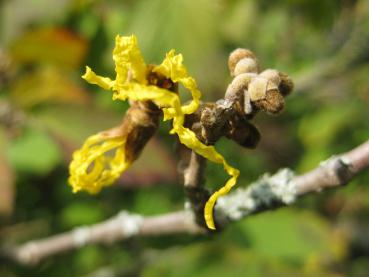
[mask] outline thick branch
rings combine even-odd
[[[229,222],[239,220],[249,215],[291,204],[295,202],[297,198],[311,192],[315,192],[344,185],[358,174],[369,167],[369,141],[344,154],[330,158],[330,159],[311,171],[299,176],[294,176],[294,172],[289,169],[282,169],[272,176],[266,174],[248,187],[238,189],[219,199],[215,208],[215,218],[220,226],[225,225]],[[108,220],[92,226],[79,228],[69,232],[43,239],[32,241],[3,252],[11,259],[21,264],[28,265],[35,263],[47,257],[63,252],[81,247],[88,244],[109,243],[134,236],[142,236],[165,235],[183,233],[195,234],[206,233],[205,229],[198,226],[190,210],[186,210],[152,217],[144,217],[123,212]]]

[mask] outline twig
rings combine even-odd
[[[294,176],[294,172],[289,169],[283,169],[271,176],[266,174],[247,188],[241,188],[219,199],[215,208],[215,217],[219,226],[224,226],[230,222],[239,220],[249,215],[294,203],[298,198],[311,192],[316,193],[325,189],[343,186],[358,174],[369,167],[369,140],[349,152],[331,158],[324,162],[318,167],[300,176]],[[205,229],[196,224],[193,214],[190,210],[187,210],[151,217],[145,217],[138,215],[130,214],[125,211],[108,220],[92,226],[78,228],[72,231],[39,240],[32,241],[22,245],[3,251],[6,256],[16,262],[25,265],[31,265],[53,255],[81,247],[88,244],[109,243],[134,236],[150,236],[176,234],[180,233],[197,234],[206,233]]]
[[[206,164],[206,160],[201,156],[200,156],[193,151],[191,151],[190,159],[188,164],[183,173],[183,177],[184,188],[185,194],[188,200],[188,205],[194,214],[196,223],[202,227],[206,227],[206,226],[203,214],[205,204],[208,199],[210,195],[208,190],[204,188],[204,171]]]
[[[369,167],[369,140],[363,144],[348,152],[339,156],[333,156],[332,158],[321,164],[321,166],[307,173],[293,179],[296,189],[298,195],[302,195],[311,192],[318,192],[324,189],[329,188],[337,187],[345,184],[355,176],[356,174]]]
[[[189,163],[187,167],[184,171],[184,184],[185,188],[193,188],[202,186],[203,182],[203,173],[206,162],[206,160],[202,157],[198,155],[193,151],[191,151],[191,155]]]
[[[181,233],[194,233],[199,234],[204,230],[199,228],[193,219],[191,212],[183,211],[150,217],[144,217],[123,211],[112,218],[100,223],[89,226],[82,226],[71,231],[43,239],[31,241],[17,247],[3,251],[3,256],[20,264],[27,265],[33,265],[50,256],[68,251],[92,244],[101,243],[107,244],[134,236],[150,236]]]

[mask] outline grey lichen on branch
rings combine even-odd
[[[274,209],[280,206],[292,204],[296,200],[297,195],[295,187],[291,181],[295,175],[293,171],[287,168],[279,170],[276,174],[272,175],[267,173],[251,184],[246,188],[239,188],[228,195],[219,199],[215,207],[215,213],[218,224],[225,226],[230,221],[237,221],[248,215],[266,210]]]

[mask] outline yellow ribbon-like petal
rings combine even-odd
[[[215,229],[213,214],[213,209],[217,199],[230,191],[237,181],[239,171],[228,164],[220,153],[212,146],[207,146],[198,140],[194,132],[183,126],[186,114],[194,113],[199,107],[201,94],[194,79],[188,75],[187,70],[184,66],[182,55],[175,55],[174,49],[170,51],[162,63],[154,68],[154,71],[162,74],[174,82],[180,83],[192,93],[192,101],[187,105],[182,105],[178,94],[152,85],[147,85],[146,73],[147,69],[137,44],[136,36],[126,37],[117,36],[113,56],[116,66],[117,79],[113,81],[108,78],[96,75],[88,66],[83,78],[92,84],[96,84],[105,89],[113,89],[113,99],[141,101],[152,101],[163,110],[164,120],[173,119],[173,127],[170,134],[177,134],[181,143],[212,162],[223,165],[224,169],[231,177],[221,189],[217,191],[210,197],[205,206],[204,215],[207,226],[211,229]],[[126,138],[122,137],[106,139],[99,133],[87,139],[83,147],[74,153],[70,169],[71,175],[69,181],[75,192],[83,189],[95,194],[104,186],[109,185],[115,181],[123,171],[129,167],[130,161],[126,160],[124,150]],[[115,154],[112,158],[105,154],[115,148]]]
[[[110,79],[111,78],[106,77],[102,77],[97,75],[92,71],[90,67],[86,66],[86,71],[84,75],[81,77],[84,79],[89,83],[91,84],[95,84],[106,90],[110,90],[114,85],[115,82]]]
[[[125,151],[125,137],[106,138],[103,134],[96,134],[87,139],[81,149],[74,152],[72,161],[69,166],[70,172],[69,182],[73,189],[73,192],[77,192],[81,190],[85,190],[93,194],[97,193],[104,187],[112,184],[130,165],[130,161],[126,160]],[[115,153],[109,157],[108,152],[113,152]]]
[[[191,114],[195,112],[198,108],[200,103],[201,93],[197,87],[196,81],[187,73],[187,69],[183,64],[183,57],[181,54],[175,55],[175,51],[171,49],[166,55],[166,57],[160,65],[155,67],[153,71],[160,73],[169,78],[174,82],[181,83],[186,89],[190,90],[192,97],[192,101],[187,105],[182,106],[182,112],[185,114]],[[167,109],[167,117],[169,118],[174,111],[171,109]]]
[[[119,86],[131,81],[135,81],[142,84],[146,84],[146,71],[147,67],[145,63],[140,50],[137,43],[137,38],[134,36],[124,37],[117,35],[115,41],[115,47],[113,51],[113,58],[115,62],[116,80],[117,89],[119,89]]]

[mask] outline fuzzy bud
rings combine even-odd
[[[251,51],[247,49],[239,48],[238,48],[232,52],[229,56],[228,62],[228,66],[230,71],[231,76],[235,77],[234,72],[235,68],[238,62],[242,59],[246,58],[250,58],[256,61],[257,65],[258,63],[255,54]]]
[[[275,84],[276,86],[280,86],[279,85],[281,81],[280,74],[277,70],[271,69],[267,69],[260,73],[260,76],[266,78],[271,82]]]
[[[250,100],[253,102],[259,100],[265,99],[269,81],[268,80],[268,79],[261,77],[258,76],[253,79],[252,80],[249,85],[248,87],[248,91],[250,96]]]
[[[257,77],[257,74],[251,73],[244,73],[235,77],[230,85],[228,87],[225,96],[226,99],[231,99],[235,96],[232,95],[239,92],[243,92],[243,90],[247,90],[248,87],[250,82],[255,78]]]
[[[255,59],[249,58],[242,58],[236,65],[234,71],[234,75],[237,76],[243,73],[257,73],[258,71],[258,65]]]
[[[285,102],[282,94],[277,90],[268,90],[265,97],[266,98],[258,100],[254,102],[253,103],[255,107],[266,112],[270,114],[277,114],[283,110]]]

